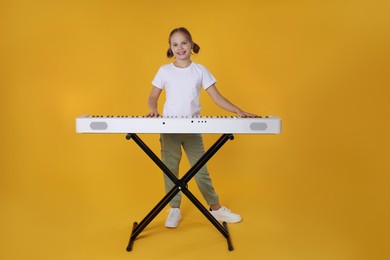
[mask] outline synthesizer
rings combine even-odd
[[[157,133],[208,133],[213,134],[220,133],[243,134],[279,134],[281,131],[281,119],[276,116],[267,116],[263,117],[247,118],[231,116],[209,116],[187,117],[157,117],[135,116],[93,116],[85,115],[76,118],[76,133],[83,133],[150,133],[148,134]]]

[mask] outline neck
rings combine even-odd
[[[184,68],[188,67],[191,63],[192,62],[189,58],[188,60],[176,60],[173,62],[175,66],[180,68]]]

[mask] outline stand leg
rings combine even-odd
[[[221,223],[224,225],[221,225],[201,203],[196,198],[188,189],[183,189],[182,191],[189,199],[203,214],[218,230],[227,240],[228,246],[228,250],[232,252],[233,248],[229,232],[227,227],[227,223],[225,222]]]
[[[128,244],[127,251],[130,251],[133,243],[137,237],[148,225],[162,210],[173,198],[180,190],[178,187],[174,187],[170,192],[166,194],[166,195],[149,213],[139,224],[133,226],[133,228],[130,239]]]
[[[126,139],[129,140],[131,139],[145,152],[161,170],[175,183],[179,180],[178,179],[168,168],[152,150],[135,134],[129,134],[131,133],[127,134]]]

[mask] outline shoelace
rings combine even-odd
[[[231,213],[231,210],[225,207],[221,207],[222,211],[229,213]]]

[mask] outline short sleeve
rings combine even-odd
[[[208,69],[202,66],[203,77],[202,78],[202,85],[204,89],[206,89],[213,85],[216,81],[216,80],[212,74],[210,73]]]
[[[164,68],[160,67],[157,73],[152,81],[152,85],[158,88],[163,89],[165,84],[164,78],[164,74],[163,69]]]

